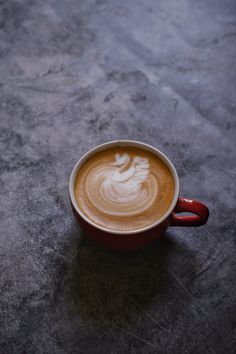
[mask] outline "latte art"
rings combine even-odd
[[[108,215],[127,217],[142,213],[153,204],[157,197],[158,185],[156,180],[149,170],[149,163],[147,158],[143,158],[139,156],[132,158],[127,153],[121,154],[117,153],[115,156],[115,161],[109,164],[105,163],[95,167],[90,170],[85,183],[85,189],[88,199],[95,208]]]
[[[87,160],[82,166],[78,172],[75,183],[75,196],[78,206],[83,214],[94,223],[111,230],[126,231],[140,229],[154,223],[165,214],[169,207],[173,198],[174,192],[174,182],[170,171],[166,164],[154,154],[141,148],[131,147],[119,147],[109,148],[103,151],[98,152]]]

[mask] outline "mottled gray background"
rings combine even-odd
[[[0,216],[0,354],[151,353],[166,354],[233,354],[233,332],[235,328],[235,228],[235,153],[236,51],[235,2],[231,0],[77,0],[0,0],[0,179],[1,193]],[[146,249],[134,254],[119,254],[106,251],[86,239],[74,221],[68,201],[68,177],[73,166],[84,152],[100,143],[117,138],[138,139],[159,148],[172,159],[179,173],[182,187],[182,195],[199,199],[208,204],[211,214],[208,224],[201,228],[171,228],[163,238]]]

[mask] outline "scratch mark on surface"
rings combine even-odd
[[[106,318],[101,314],[94,310],[99,308],[96,305],[96,304],[90,302],[90,307],[89,311],[91,312],[101,320],[108,324],[112,327],[114,327],[116,328],[123,333],[124,333],[146,344],[152,347],[152,349],[155,345],[142,337],[137,335],[132,332],[128,331],[125,329],[124,329],[117,324],[111,321]],[[84,304],[84,306],[86,306],[84,302],[82,300],[81,303]]]
[[[216,252],[214,256],[207,262],[205,264],[199,271],[190,278],[191,280],[195,279],[206,272],[210,267],[210,266],[218,260],[222,254],[225,248],[225,246],[224,246],[217,252]]]
[[[91,336],[93,336],[97,334],[97,331],[98,333],[101,329],[105,329],[103,330],[106,331],[106,326],[104,323],[103,325],[99,325],[97,326],[92,330],[88,333],[84,335],[80,336],[80,340],[84,340],[90,337]],[[105,335],[100,336],[102,337]]]
[[[113,339],[117,346],[118,345],[120,348],[120,344],[113,332],[111,328],[109,328],[109,330]]]
[[[24,345],[30,342],[30,339],[25,339],[27,340],[22,341],[18,347],[17,345],[17,351],[19,354],[20,350],[21,349],[22,349]],[[35,331],[31,334],[33,335],[36,331]]]
[[[58,253],[49,247],[41,244],[37,242],[36,242],[31,239],[30,241],[31,243],[36,245],[44,249],[49,251],[50,252],[63,259],[64,261],[66,258],[64,256],[59,253]]]
[[[104,321],[110,325],[116,328],[122,332],[144,343],[150,345],[148,346],[154,347],[154,344],[148,341],[140,336],[137,335],[132,332],[125,330],[115,323],[105,318],[105,317],[93,310],[91,310],[96,316]]]
[[[173,98],[174,104],[174,112],[176,110],[178,105],[179,101],[177,98]]]
[[[205,228],[206,229],[202,230],[204,235],[204,232],[207,233],[207,234],[215,239],[215,237],[210,231]]]
[[[28,257],[31,261],[35,268],[37,270],[42,274],[46,277],[44,278],[50,278],[51,281],[53,281],[52,277],[48,274],[50,273],[47,273],[39,263],[34,260],[33,259],[31,256],[28,256]]]
[[[66,96],[70,94],[65,92],[54,90],[52,90],[41,88],[28,85],[16,85],[16,86],[21,88],[23,89],[30,90],[43,93],[52,94],[57,94],[66,95]]]
[[[149,313],[145,312],[144,308],[136,302],[133,298],[126,294],[127,293],[122,292],[125,297],[126,297],[142,311],[142,313],[141,317],[146,319],[148,318],[160,328],[166,332],[166,333],[170,334],[170,331],[168,330],[160,324],[157,320],[152,317]]]
[[[138,314],[140,317],[146,319],[144,320],[148,320],[148,318],[155,324],[160,328],[166,332],[166,333],[170,334],[170,331],[168,330],[160,324],[157,320],[152,317],[149,313],[145,312],[145,309],[140,305],[130,296],[123,291],[117,290],[122,295],[128,299],[137,307],[142,311],[142,314]],[[103,280],[104,279],[100,279],[97,277],[93,276],[94,280],[95,278],[98,282],[106,284],[105,285],[105,286],[109,286],[109,283]]]
[[[187,288],[176,275],[172,272],[168,270],[166,271],[169,272],[176,281],[183,289],[188,296],[193,300],[193,302],[200,311],[204,316],[207,320],[208,322],[209,320],[208,316],[204,310],[201,306],[201,305],[197,303],[197,302],[191,293]]]

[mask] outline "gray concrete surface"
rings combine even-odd
[[[0,354],[150,353],[231,354],[234,348],[233,339],[235,328],[235,121],[235,57],[236,51],[235,2],[215,0],[159,0],[116,0],[47,0],[0,0],[0,181],[1,193],[0,216]],[[172,159],[180,175],[182,195],[202,200],[209,205],[211,214],[208,224],[201,228],[171,228],[163,238],[146,249],[134,254],[117,254],[104,250],[86,239],[74,220],[69,206],[67,184],[71,168],[84,152],[100,143],[117,138],[138,139],[159,148]]]

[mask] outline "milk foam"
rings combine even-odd
[[[86,194],[91,204],[97,209],[103,213],[116,217],[117,216],[127,217],[140,214],[144,212],[152,206],[156,199],[158,194],[158,183],[155,177],[150,171],[150,166],[148,158],[137,156],[132,157],[127,153],[120,154],[116,153],[114,157],[114,162],[110,163],[105,162],[98,165],[90,170],[87,176],[85,187]]]
[[[154,223],[164,215],[168,209],[174,196],[175,186],[172,175],[167,165],[153,153],[143,149],[130,146],[109,148],[98,152],[87,160],[82,166],[78,172],[75,183],[75,195],[78,206],[83,214],[90,220],[96,224],[110,230],[126,231],[141,229]]]

